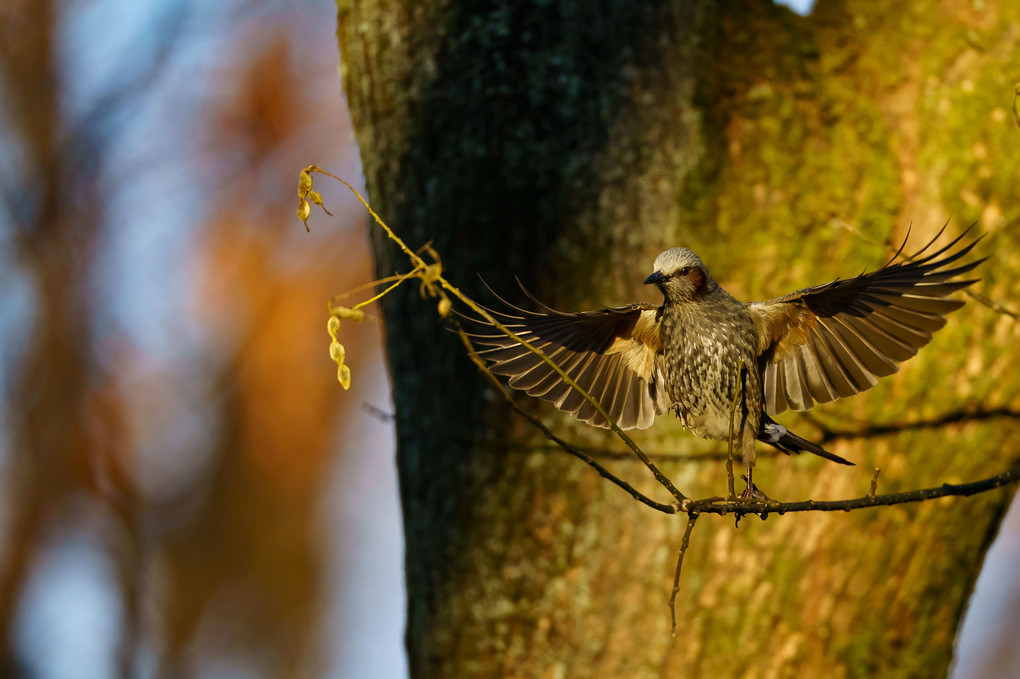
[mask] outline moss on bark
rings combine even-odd
[[[378,211],[412,246],[433,240],[451,278],[483,297],[475,273],[512,298],[515,274],[550,304],[580,309],[655,297],[638,286],[658,250],[682,243],[697,249],[722,284],[742,299],[761,299],[879,265],[913,220],[915,232],[930,234],[952,213],[954,229],[979,218],[994,260],[981,267],[985,292],[1008,302],[1017,292],[1019,143],[1008,108],[1018,63],[1019,9],[1008,3],[936,3],[824,2],[806,19],[762,2],[495,2],[342,0],[338,3],[343,75],[371,200]],[[961,612],[1010,493],[843,514],[787,516],[733,523],[706,516],[699,523],[681,582],[678,639],[670,639],[667,599],[683,519],[653,514],[572,458],[533,447],[535,437],[493,399],[456,342],[412,289],[384,305],[398,429],[398,457],[407,544],[411,676],[727,677],[928,677],[945,672]],[[860,466],[840,469],[821,460],[762,456],[755,478],[774,497],[832,499],[865,493],[875,465],[883,468],[880,488],[889,491],[977,478],[1000,470],[1015,456],[1016,424],[997,420],[832,446]],[[816,410],[825,422],[898,422],[966,406],[1018,404],[1014,321],[971,303],[902,372],[865,395]],[[666,462],[665,468],[680,488],[699,497],[724,492],[722,463]],[[663,455],[709,449],[664,417],[640,442]],[[535,405],[567,437],[589,445],[606,444],[606,436]],[[611,467],[649,492],[657,492],[639,465],[622,460]],[[378,270],[387,275],[404,265],[385,242],[376,240]],[[809,438],[812,424],[786,413],[782,421]]]

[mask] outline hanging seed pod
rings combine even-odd
[[[449,298],[444,296],[440,301],[438,305],[438,312],[441,318],[446,318],[448,315],[452,307],[452,303]]]
[[[334,340],[330,345],[329,350],[331,359],[339,365],[343,365],[345,357],[345,350],[342,344]]]

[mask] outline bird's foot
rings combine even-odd
[[[759,490],[747,476],[742,476],[742,479],[746,481],[747,485],[745,489],[738,497],[739,501],[751,503],[762,503],[773,502],[773,500]],[[739,528],[739,522],[742,517],[749,513],[756,513],[763,521],[767,519],[769,512],[767,508],[759,512],[737,512],[735,526]]]
[[[752,467],[748,466],[746,469],[746,474],[740,477],[747,483],[745,490],[740,494],[740,499],[745,500],[764,502],[772,502],[774,501],[757,488],[753,482],[752,471]]]
[[[744,490],[739,497],[741,500],[745,500],[763,502],[770,502],[772,499],[759,490],[754,484],[749,482]]]

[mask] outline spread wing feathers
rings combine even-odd
[[[874,386],[878,378],[898,371],[898,364],[916,354],[946,322],[944,316],[965,303],[946,296],[970,285],[976,280],[952,280],[974,269],[983,259],[952,266],[971,251],[979,239],[952,251],[967,232],[937,251],[925,254],[942,232],[907,261],[897,261],[903,248],[882,268],[857,277],[808,288],[777,299],[748,305],[759,331],[759,351],[767,413],[774,415],[786,409],[806,410],[815,405],[858,393]]]
[[[542,309],[539,313],[507,305],[517,313],[513,314],[487,310],[494,318],[545,354],[601,405],[622,429],[647,428],[666,408],[666,399],[654,359],[659,346],[658,307],[641,303],[595,311],[564,313],[542,305],[529,294]],[[508,376],[510,386],[552,403],[559,409],[595,426],[608,427],[608,423],[588,401],[562,380],[559,374],[538,356],[515,340],[497,331],[483,319],[464,318],[472,341],[487,348],[479,352],[490,364],[492,373]]]

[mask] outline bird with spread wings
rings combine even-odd
[[[544,354],[601,406],[602,413],[536,353],[479,319],[472,321],[473,336],[493,373],[509,377],[509,386],[547,401],[584,422],[599,427],[610,426],[605,413],[622,429],[648,428],[657,416],[672,410],[696,436],[716,440],[733,439],[747,469],[746,497],[762,497],[752,482],[756,441],[765,442],[787,453],[809,452],[845,465],[850,462],[790,432],[771,418],[789,408],[798,411],[868,390],[931,340],[934,332],[946,325],[945,315],[965,304],[949,295],[976,282],[958,278],[974,269],[983,259],[960,263],[978,241],[960,245],[966,232],[941,249],[931,250],[940,233],[912,257],[901,258],[903,246],[883,268],[857,276],[807,288],[764,302],[744,303],[735,299],[714,281],[702,260],[688,248],[672,248],[660,254],[644,284],[655,284],[664,296],[660,306],[643,303],[569,314],[547,307],[526,292],[539,309],[534,311],[513,307],[503,312],[491,311],[494,318]]]

